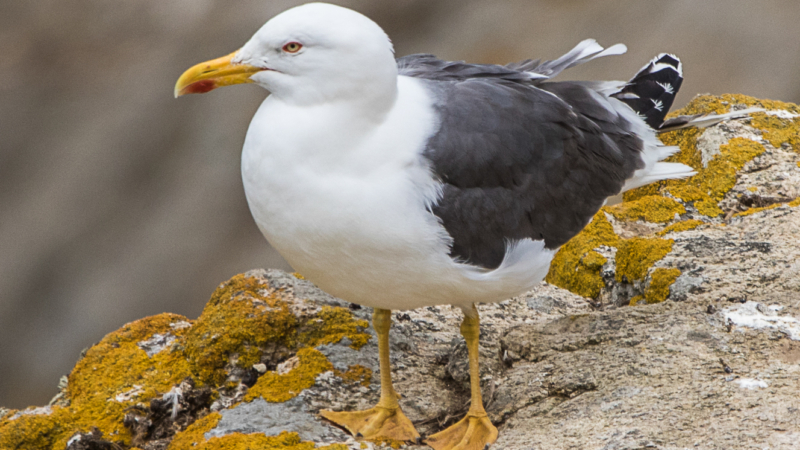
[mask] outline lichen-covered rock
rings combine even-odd
[[[342,440],[342,432],[316,418],[314,413],[298,407],[285,427],[290,431],[274,438],[213,432],[213,425],[198,435],[198,439],[186,444],[202,425],[215,423],[244,404],[252,405],[255,400],[283,405],[313,385],[320,374],[333,370],[334,366],[317,347],[323,348],[345,341],[354,353],[371,339],[367,321],[352,314],[347,304],[318,291],[308,282],[281,272],[256,271],[237,276],[219,286],[196,322],[175,314],[162,314],[130,323],[87,350],[70,374],[64,389],[53,406],[22,411],[5,411],[0,418],[0,449],[101,448],[137,448],[148,450],[204,446],[211,437],[214,443],[209,448],[244,448],[248,447],[304,449],[312,447],[321,440]],[[338,360],[340,369],[332,374],[343,386],[355,383],[362,387],[371,385],[372,371],[357,365],[349,366]],[[298,362],[284,373],[277,373],[281,364],[293,359]],[[306,298],[298,298],[298,293],[313,293]],[[313,432],[297,433],[308,428],[313,423]]]
[[[678,146],[681,150],[668,160],[691,165],[698,174],[683,180],[669,180],[642,187],[626,193],[622,203],[601,209],[588,227],[560,250],[551,266],[547,281],[576,293],[605,303],[635,305],[685,299],[688,292],[707,292],[713,295],[742,295],[748,292],[746,283],[732,282],[721,274],[710,276],[718,271],[729,271],[738,265],[743,272],[752,266],[775,267],[774,271],[761,268],[761,276],[778,276],[780,263],[791,265],[800,255],[791,249],[772,252],[790,233],[800,233],[797,218],[772,220],[776,217],[793,217],[792,210],[800,207],[800,106],[737,95],[699,96],[676,114],[698,114],[721,113],[758,106],[766,111],[703,129],[690,128],[662,134],[661,138],[666,144]],[[723,251],[729,260],[706,266],[702,264],[705,255],[719,256]],[[725,289],[717,282],[724,279]]]
[[[674,158],[694,166],[697,176],[638,189],[626,195],[624,203],[601,210],[582,233],[556,254],[547,282],[524,296],[481,307],[481,383],[488,412],[501,434],[494,448],[513,450],[552,449],[795,448],[800,439],[800,255],[800,171],[797,133],[800,108],[738,96],[699,97],[682,112],[687,114],[761,105],[769,111],[702,130],[686,130],[667,134],[663,139],[682,148]],[[321,292],[297,274],[259,270],[236,276],[219,286],[197,320],[167,313],[133,322],[112,333],[84,353],[50,405],[19,411],[0,408],[0,449],[242,450],[247,449],[334,450],[387,448],[398,443],[358,442],[317,415],[321,409],[349,410],[370,408],[379,399],[379,368],[375,334],[369,322],[372,310],[352,305]],[[390,342],[394,381],[405,412],[423,436],[440,430],[467,412],[469,397],[466,351],[458,331],[462,312],[447,305],[394,312]],[[423,450],[425,445],[407,445],[408,449]]]

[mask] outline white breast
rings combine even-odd
[[[435,113],[426,92],[416,80],[399,76],[397,102],[385,117],[367,124],[344,104],[297,108],[270,97],[264,102],[253,119],[245,142],[242,159],[242,175],[248,203],[258,226],[268,240],[294,268],[329,293],[349,301],[386,309],[411,309],[426,305],[501,300],[523,288],[507,279],[492,280],[491,274],[452,261],[449,257],[449,236],[426,206],[438,196],[438,185],[420,151],[437,126]],[[526,288],[531,274],[524,274]]]

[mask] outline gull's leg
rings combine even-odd
[[[479,318],[477,310],[473,305],[471,309],[465,309],[465,316],[461,326],[461,334],[466,340],[469,356],[470,379],[471,389],[471,406],[465,417],[455,424],[446,429],[427,438],[425,442],[436,450],[483,450],[489,444],[494,443],[498,436],[498,432],[489,419],[483,405],[480,383],[479,368]]]
[[[399,441],[416,441],[420,436],[409,419],[401,411],[398,401],[399,396],[393,388],[392,384],[389,351],[389,332],[391,325],[391,310],[375,309],[373,316],[373,325],[378,335],[378,339],[381,379],[381,393],[379,403],[374,407],[366,411],[345,412],[321,411],[320,414],[325,418],[345,428],[358,438],[370,439],[379,438],[386,438]]]

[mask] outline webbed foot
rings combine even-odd
[[[399,407],[391,408],[378,406],[363,411],[345,412],[321,411],[319,415],[345,428],[357,438],[370,439],[382,438],[399,441],[417,441],[420,436],[411,422],[405,415]]]
[[[479,415],[468,414],[463,419],[444,430],[428,437],[424,442],[436,450],[484,450],[486,446],[495,442],[499,433],[496,428],[485,414]]]

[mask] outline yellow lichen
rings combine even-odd
[[[347,308],[323,306],[317,319],[310,321],[303,326],[300,332],[299,342],[311,347],[339,342],[346,336],[350,339],[352,348],[358,350],[369,341],[371,335],[360,330],[368,328],[369,324],[366,320],[356,320]]]
[[[573,238],[562,247],[555,256],[551,264],[549,272],[546,278],[547,282],[571,291],[585,297],[596,297],[605,284],[600,274],[600,269],[605,262],[605,258],[593,250],[601,246],[616,246],[619,239],[601,209],[594,217],[590,223],[580,234]]]
[[[783,206],[795,207],[800,206],[800,197],[799,197],[789,202],[783,203],[777,203],[763,207],[750,208],[742,212],[739,212],[734,215],[737,217],[748,216],[760,212],[776,208]]]
[[[267,286],[261,284],[258,278],[245,276],[240,274],[218,287],[187,337],[186,352],[192,364],[193,373],[202,381],[216,386],[221,384],[227,376],[225,366],[234,357],[239,367],[248,367],[260,362],[264,350],[269,344],[292,348],[296,347],[296,337],[297,319],[289,309],[285,301],[266,293]]]
[[[659,236],[663,236],[671,232],[678,232],[687,231],[695,228],[699,226],[704,224],[704,222],[699,220],[692,219],[679,222],[675,223],[666,227],[662,230],[655,234]]]
[[[644,297],[641,295],[637,295],[633,297],[632,297],[629,302],[629,306],[636,306],[644,302]]]
[[[405,442],[399,441],[384,437],[378,437],[373,439],[370,439],[370,441],[382,447],[389,447],[393,449],[399,449],[405,445]]]
[[[800,114],[800,106],[792,103],[762,99],[736,94],[725,94],[721,96],[698,96],[685,108],[670,114],[670,117],[683,114],[706,114],[712,112],[720,114],[729,112],[732,105],[740,105],[747,108],[754,107],[762,108],[766,110],[783,110],[795,115]],[[750,125],[762,131],[764,136],[774,147],[778,148],[785,143],[791,144],[795,151],[800,152],[800,118],[796,117],[789,119],[785,119],[763,113],[753,113]]]
[[[301,280],[306,280],[306,279],[303,275],[298,272],[293,272],[292,275],[296,278],[300,279]]]
[[[708,164],[706,170],[696,176],[693,182],[704,192],[717,201],[722,200],[727,192],[735,185],[737,172],[748,162],[765,151],[763,145],[749,139],[736,137],[732,139],[726,144],[720,146],[720,154],[716,155]]]
[[[636,220],[644,220],[649,222],[662,223],[667,222],[674,219],[676,214],[680,215],[686,212],[685,208],[679,203],[671,198],[656,195],[642,197],[636,200],[624,202],[607,208],[608,212],[613,215],[616,219],[629,221]]]
[[[332,365],[320,351],[312,348],[305,348],[298,351],[299,365],[286,374],[279,374],[275,372],[269,372],[261,376],[256,383],[248,392],[243,400],[248,402],[260,397],[269,402],[284,402],[300,394],[301,391],[314,385],[316,377],[320,374],[333,369]]]
[[[656,268],[651,275],[651,280],[645,292],[644,297],[648,304],[659,303],[665,301],[670,293],[669,288],[681,274],[681,270],[674,268]]]
[[[88,432],[93,426],[101,430],[106,436],[121,440],[127,444],[130,436],[122,421],[126,408],[137,402],[145,401],[167,392],[191,374],[190,366],[180,347],[185,340],[186,328],[169,325],[189,322],[186,318],[172,314],[162,314],[133,322],[106,336],[99,343],[88,350],[84,358],[80,360],[70,374],[67,390],[71,409],[75,415],[75,423],[82,432]],[[156,333],[169,333],[174,335],[176,340],[172,348],[167,348],[149,358],[137,343],[151,337]],[[141,391],[128,400],[117,398],[118,394],[133,391]]]
[[[717,204],[735,184],[737,171],[756,156],[764,151],[762,144],[743,138],[734,138],[728,144],[720,146],[720,154],[714,156],[707,167],[703,167],[700,153],[697,148],[697,139],[703,131],[695,128],[690,128],[661,134],[660,138],[664,144],[678,146],[680,150],[666,161],[684,163],[695,169],[699,173],[691,178],[679,180],[667,180],[645,186],[625,193],[623,201],[631,201],[669,191],[672,195],[685,201],[692,201],[700,213],[714,218],[722,213]],[[798,106],[738,95],[724,95],[719,97],[711,96],[698,96],[684,108],[671,115],[722,113],[728,112],[730,105],[754,106],[769,109],[778,108],[796,111]],[[696,188],[692,200],[680,195]]]
[[[213,437],[207,440],[205,438],[205,433],[215,428],[221,419],[221,414],[214,412],[196,421],[185,430],[176,434],[166,450],[300,450],[347,450],[347,446],[339,444],[317,447],[311,442],[302,442],[297,432],[284,432],[276,436],[267,436],[261,433],[246,434],[234,433],[220,437]]]
[[[221,384],[227,376],[225,365],[233,361],[243,369],[260,362],[265,350],[276,345],[286,353],[304,346],[312,347],[338,342],[345,337],[350,339],[352,348],[359,349],[370,339],[370,334],[361,331],[369,326],[367,321],[355,319],[348,308],[323,306],[318,315],[301,324],[290,309],[287,302],[270,293],[258,278],[237,275],[216,290],[188,337],[186,351],[192,363],[193,372],[202,381],[216,385]]]
[[[619,282],[630,282],[643,279],[647,274],[649,268],[656,262],[660,260],[664,257],[671,251],[674,241],[670,239],[650,238],[635,238],[624,240],[620,243],[616,256],[616,280]]]
[[[751,192],[755,192],[759,189],[757,187],[751,186],[752,187],[748,187],[747,190]]]
[[[773,209],[785,205],[781,203],[778,203],[762,207],[751,208],[741,212],[736,213],[734,216],[737,217],[748,216],[760,212],[767,210]]]
[[[680,151],[665,160],[671,162],[679,162],[687,165],[697,170],[702,169],[702,158],[700,153],[696,147],[698,137],[702,131],[696,128],[688,128],[658,135],[660,139],[665,145],[672,146],[678,146]],[[658,195],[667,188],[687,185],[693,177],[688,179],[674,180],[667,180],[649,184],[623,193],[624,202],[633,201],[646,196]],[[690,105],[682,111],[692,106],[691,102]],[[698,100],[694,99],[692,103]]]
[[[110,334],[89,350],[71,372],[65,394],[70,406],[52,408],[52,414],[24,415],[12,421],[7,413],[0,420],[0,448],[64,448],[68,439],[78,432],[88,432],[95,426],[104,434],[104,438],[129,446],[132,436],[123,424],[124,413],[134,404],[147,403],[169,391],[187,377],[191,377],[198,386],[207,383],[215,387],[234,389],[239,383],[227,380],[226,364],[234,363],[247,368],[260,361],[265,351],[271,351],[270,356],[288,356],[296,351],[301,364],[288,374],[266,373],[250,390],[246,400],[261,396],[270,401],[286,401],[314,384],[317,375],[333,368],[323,354],[311,347],[340,341],[347,336],[357,350],[371,338],[363,330],[369,326],[366,321],[356,319],[347,308],[323,307],[319,313],[301,321],[290,310],[287,301],[272,292],[262,279],[237,275],[217,289],[199,319],[193,324],[183,316],[163,314],[133,322]],[[170,336],[172,344],[150,357],[138,344],[157,334]],[[354,367],[342,374],[349,380],[367,384],[372,377],[369,369]],[[297,443],[299,449],[306,443]]]
[[[197,420],[184,430],[176,434],[166,450],[194,450],[200,448],[197,446],[205,442],[205,433],[215,428],[222,417],[220,413],[216,412],[212,412],[204,417]]]
[[[763,113],[753,114],[751,125],[762,130],[764,138],[774,147],[779,148],[785,143],[789,143],[796,152],[800,152],[800,119],[796,118],[792,119],[785,119]]]
[[[66,440],[75,433],[74,415],[66,407],[53,407],[51,414],[29,414],[23,415],[13,420],[4,420],[0,425],[0,449],[47,449],[66,448]]]
[[[336,370],[333,372],[338,376],[346,383],[358,383],[367,388],[370,384],[373,373],[371,369],[360,365],[353,365],[348,367],[347,371],[343,372]]]
[[[207,440],[200,436],[191,442],[183,436],[186,432],[177,434],[167,450],[284,450],[347,450],[347,446],[342,444],[335,444],[317,448],[313,442],[302,442],[297,432],[284,432],[276,436],[267,436],[261,433],[245,434],[237,432],[220,437],[213,437]]]
[[[181,349],[187,329],[188,318],[173,314],[161,314],[133,322],[106,336],[97,344],[90,348],[70,373],[66,395],[70,403],[64,407],[54,407],[50,415],[26,415],[8,423],[0,432],[0,448],[65,448],[67,440],[77,432],[89,432],[94,427],[98,428],[107,439],[129,445],[131,436],[122,421],[126,409],[136,403],[144,402],[169,391],[172,387],[191,375],[189,365]],[[174,344],[150,357],[136,344],[150,338],[156,333],[173,335]],[[41,447],[25,444],[25,439],[46,440],[52,444]],[[14,439],[22,439],[17,446],[5,444]]]

